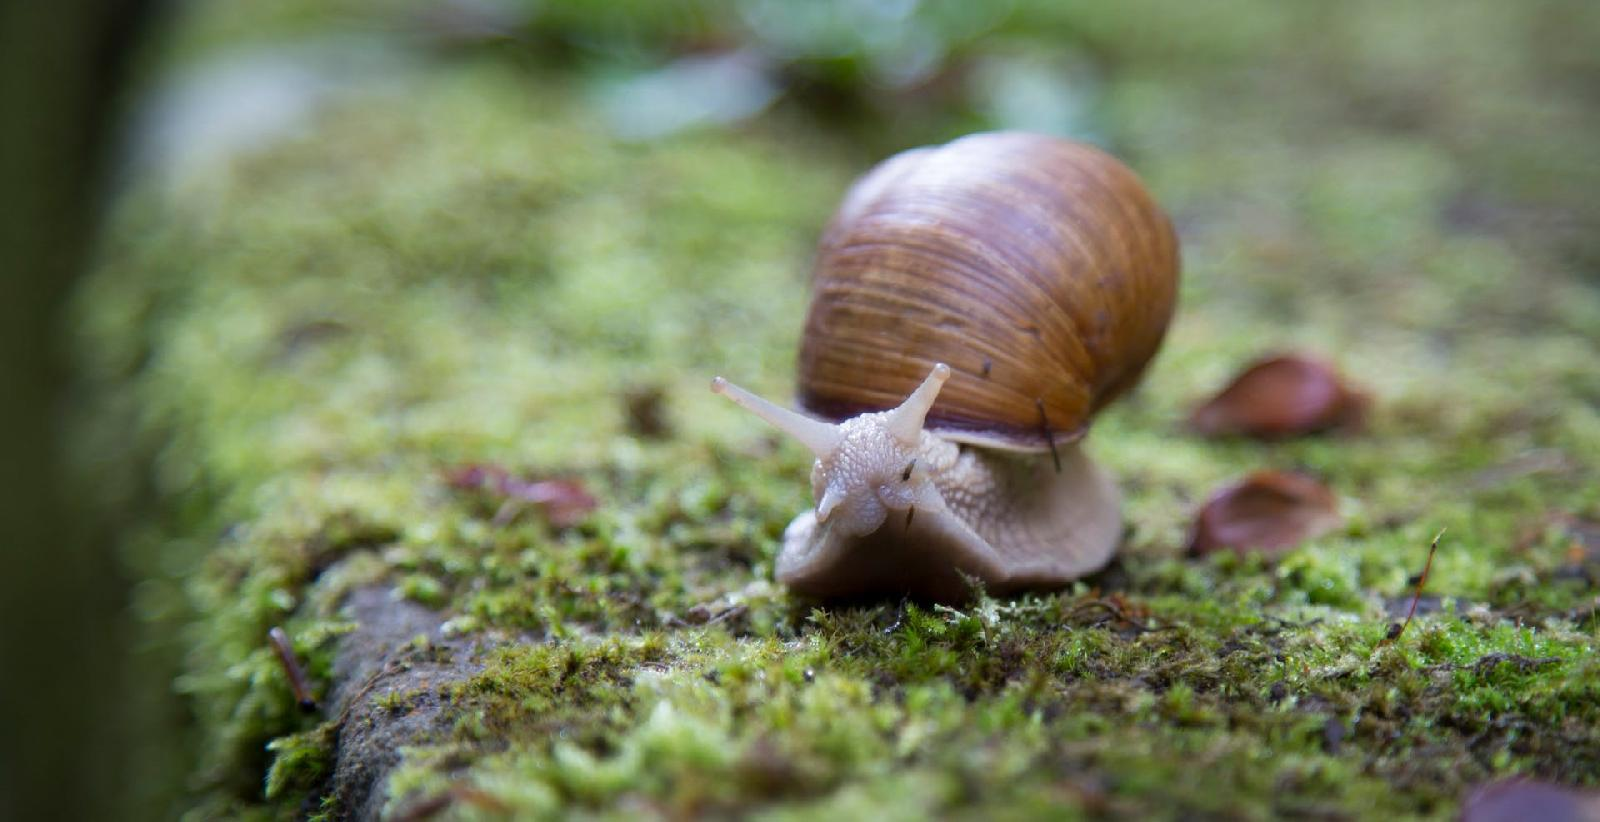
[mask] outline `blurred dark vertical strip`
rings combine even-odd
[[[0,4],[0,819],[126,818],[125,757],[127,734],[118,694],[128,633],[124,626],[126,589],[110,547],[111,523],[96,522],[68,487],[60,457],[61,415],[57,412],[68,381],[61,323],[63,305],[87,258],[100,208],[100,195],[119,105],[138,42],[150,29],[159,3],[139,0],[12,0]]]

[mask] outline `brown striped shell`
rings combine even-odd
[[[799,401],[810,413],[835,420],[897,406],[939,362],[954,370],[927,419],[927,428],[952,440],[1034,452],[1082,437],[1094,413],[1134,384],[1160,344],[1174,308],[1179,264],[1177,241],[1170,222],[1129,168],[1097,148],[1044,135],[998,132],[971,135],[941,146],[906,151],[881,163],[854,185],[820,242],[799,362]]]

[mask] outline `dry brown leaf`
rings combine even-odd
[[[1252,364],[1240,373],[1222,390],[1191,413],[1189,426],[1203,436],[1244,436],[1267,440],[1287,438],[1335,429],[1354,431],[1362,426],[1369,401],[1367,395],[1350,387],[1331,364],[1305,355],[1288,354],[1268,357]]]
[[[1319,481],[1303,475],[1263,469],[1213,493],[1197,514],[1190,544],[1191,553],[1202,555],[1218,550],[1229,549],[1242,553],[1257,551],[1274,554],[1289,550],[1303,542],[1337,528],[1341,521],[1335,495]]]
[[[467,464],[445,472],[445,482],[456,490],[481,492],[502,504],[494,520],[497,525],[509,524],[524,506],[535,505],[550,524],[560,528],[571,527],[581,522],[598,504],[596,499],[579,481],[567,479],[532,480],[514,475],[499,465]]]

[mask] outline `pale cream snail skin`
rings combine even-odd
[[[1121,526],[1118,491],[1108,476],[1071,444],[1062,449],[1062,471],[1056,472],[1050,459],[1020,459],[984,449],[963,447],[923,429],[924,418],[949,374],[949,367],[940,363],[917,390],[894,410],[860,415],[839,424],[824,423],[775,405],[718,377],[712,388],[806,445],[816,457],[811,476],[816,509],[800,513],[786,529],[775,569],[777,579],[798,592],[825,598],[895,590],[939,600],[960,600],[971,588],[963,573],[998,591],[1053,584],[1099,569],[1113,554]]]
[[[1134,385],[1159,346],[1176,302],[1178,247],[1170,222],[1129,169],[1098,149],[1043,135],[999,131],[895,155],[857,181],[823,235],[813,275],[813,295],[800,348],[799,395],[804,414],[778,407],[718,377],[711,387],[800,441],[815,455],[811,486],[816,505],[788,525],[776,564],[776,579],[799,593],[820,597],[897,594],[949,601],[968,597],[972,578],[994,593],[1059,586],[1103,567],[1115,553],[1121,534],[1120,498],[1115,482],[1080,449],[1094,413]]]

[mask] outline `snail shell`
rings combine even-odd
[[[1158,348],[1175,306],[1179,248],[1171,224],[1129,168],[1097,148],[1043,135],[1005,132],[970,135],[946,145],[903,152],[876,167],[854,186],[824,235],[814,269],[813,297],[803,333],[799,362],[799,401],[805,410],[833,420],[896,405],[941,361],[955,372],[928,418],[929,428],[955,441],[1034,451],[1083,436],[1093,413],[1133,385]]]
[[[1178,245],[1170,222],[1129,169],[1098,149],[1043,135],[1001,132],[968,136],[943,146],[908,151],[881,163],[853,186],[821,239],[799,360],[799,404],[819,420],[779,408],[718,378],[712,387],[803,441],[817,456],[811,479],[817,508],[799,515],[786,531],[775,575],[797,592],[826,597],[888,592],[948,600],[966,597],[973,577],[993,592],[1059,585],[1102,567],[1114,552],[1121,534],[1120,497],[1113,480],[1077,447],[1096,412],[1135,384],[1163,338],[1176,301]]]

